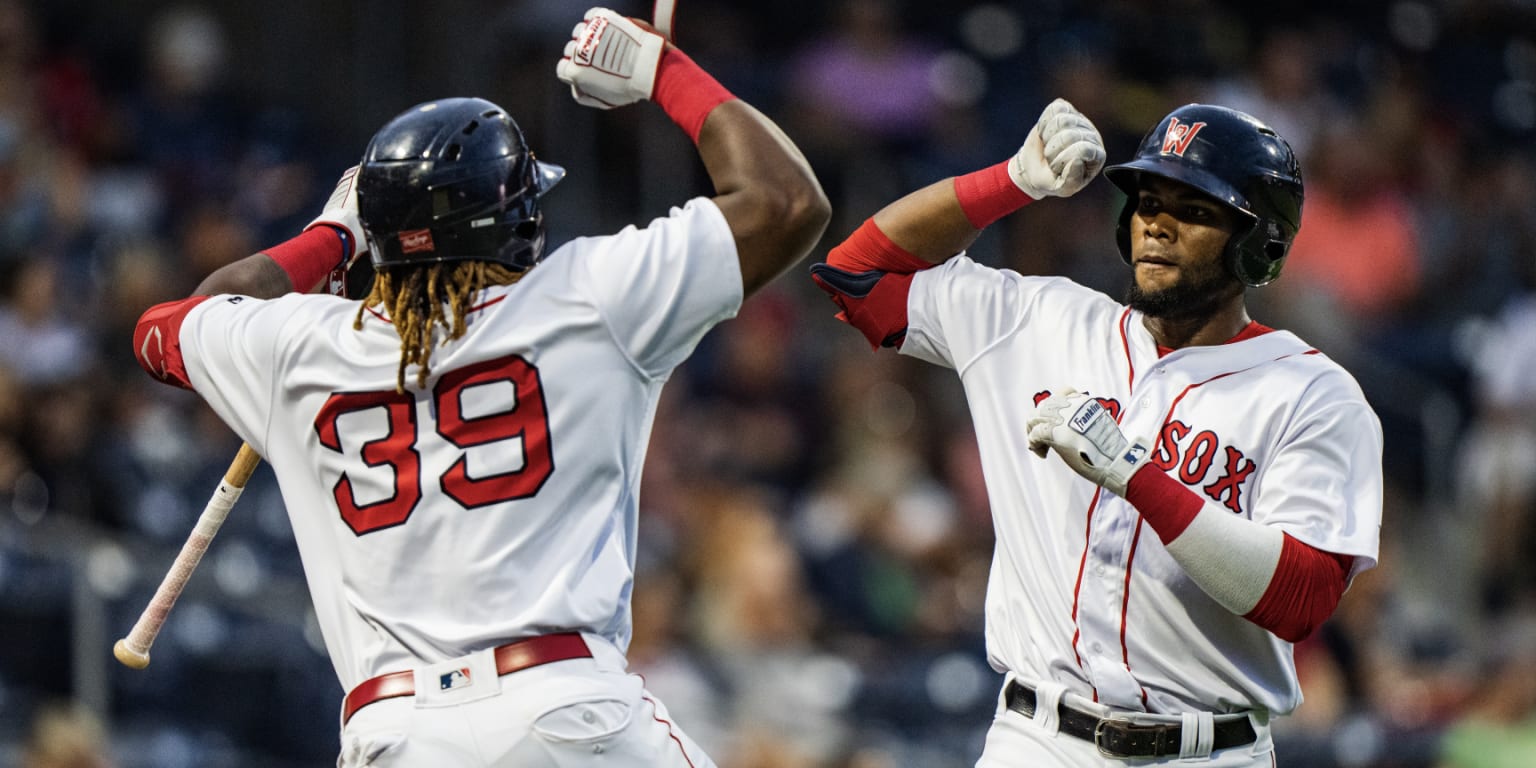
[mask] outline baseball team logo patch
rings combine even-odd
[[[1206,124],[1206,122],[1182,123],[1175,117],[1170,119],[1169,125],[1166,130],[1161,149],[1162,154],[1172,154],[1182,158],[1195,137]]]
[[[467,687],[472,683],[471,673],[468,667],[464,667],[458,669],[452,670],[439,676],[440,690],[452,690]]]
[[[402,249],[402,253],[407,254],[421,252],[430,252],[435,251],[435,246],[430,229],[421,229],[399,232],[398,237]]]

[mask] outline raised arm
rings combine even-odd
[[[1102,169],[1106,157],[1101,138],[1091,122],[1066,101],[1058,98],[1044,109],[1018,152],[1006,161],[966,175],[944,179],[898,199],[875,214],[871,220],[892,242],[928,263],[939,263],[968,248],[986,226],[1031,202],[1048,197],[1068,197],[1080,191]]]
[[[968,248],[985,227],[1035,200],[1048,196],[1067,197],[1079,191],[1102,169],[1106,156],[1101,138],[1092,123],[1067,102],[1058,98],[1044,109],[1019,151],[1008,160],[972,173],[941,180],[902,197],[883,208],[828,254],[827,263],[812,265],[812,277],[841,310],[837,317],[858,329],[874,347],[900,347],[907,329],[906,300],[912,274],[944,261]]]
[[[830,217],[830,205],[803,155],[778,126],[754,108],[738,99],[718,105],[706,120],[699,136],[698,151],[716,189],[715,201],[729,223],[736,242],[745,292],[750,295],[809,253],[824,231]]]
[[[576,28],[557,69],[557,76],[571,86],[574,98],[581,104],[606,109],[651,99],[693,139],[716,190],[715,201],[733,232],[740,262],[744,291],[748,296],[805,256],[816,243],[830,218],[830,206],[807,161],[786,135],[768,118],[729,92],[681,51],[647,25],[604,8],[592,8]]]
[[[358,168],[354,166],[344,172],[321,214],[297,237],[219,268],[205,278],[193,292],[194,296],[237,294],[260,298],[274,298],[293,291],[310,292],[320,288],[339,295],[347,266],[367,252],[358,215],[355,179]]]

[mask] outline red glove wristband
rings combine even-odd
[[[668,44],[663,52],[656,75],[653,99],[680,128],[696,143],[705,120],[715,107],[736,97],[680,50]]]
[[[342,263],[346,257],[347,245],[345,237],[334,227],[327,225],[313,226],[290,240],[262,251],[287,273],[295,292],[309,292],[333,269]]]
[[[954,188],[962,210],[973,227],[979,230],[1034,201],[1013,182],[1008,171],[1008,160],[996,165],[968,174],[955,177]]]

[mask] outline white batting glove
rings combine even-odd
[[[1142,467],[1149,453],[1149,442],[1144,439],[1127,440],[1108,409],[1096,399],[1068,388],[1064,393],[1050,395],[1038,405],[1035,414],[1026,422],[1029,448],[1043,458],[1049,449],[1054,449],[1073,470],[1084,477],[1123,498],[1131,476]]]
[[[601,109],[611,109],[651,98],[660,59],[666,40],[658,34],[645,30],[628,18],[606,8],[594,7],[585,14],[583,22],[576,26],[556,70],[557,78],[570,85],[573,97],[580,104]]]
[[[1080,191],[1105,166],[1106,154],[1101,136],[1092,123],[1065,100],[1058,98],[1045,108],[1020,150],[1008,163],[1009,176],[1024,193],[1037,200],[1049,196],[1068,197]]]
[[[332,270],[325,283],[326,292],[336,295],[344,295],[344,282],[347,269],[361,256],[369,252],[369,246],[360,222],[356,181],[359,167],[353,166],[344,171],[320,215],[305,228],[304,232],[321,225],[327,225],[343,231],[348,241],[350,254]]]

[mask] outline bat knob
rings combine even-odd
[[[125,638],[117,641],[114,646],[113,651],[117,660],[126,666],[135,669],[142,669],[146,668],[150,660],[148,653],[140,653],[132,649]]]

